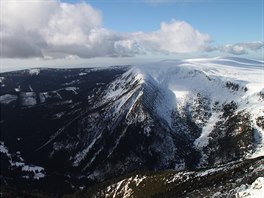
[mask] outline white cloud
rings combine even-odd
[[[76,5],[65,3],[60,3],[57,8],[56,12],[49,16],[49,20],[47,26],[43,27],[41,31],[48,44],[57,45],[65,45],[78,44],[89,43],[89,37],[93,33],[94,29],[101,27],[102,21],[101,13],[93,8],[89,5],[85,3],[74,4]]]
[[[145,54],[145,52],[138,43],[133,40],[128,40],[130,39],[126,40],[117,41],[114,43],[114,47],[116,52],[116,55],[119,56],[120,54],[126,56],[130,57],[135,55],[136,54]]]
[[[228,44],[221,47],[219,47],[219,50],[224,52],[236,55],[240,55],[247,54],[250,50],[252,51],[256,51],[262,49],[264,46],[264,42],[260,41],[257,41],[253,42],[242,43],[232,44]]]
[[[162,22],[160,30],[148,33],[143,32],[122,34],[105,29],[102,25],[102,15],[100,11],[83,2],[75,4],[64,3],[56,0],[21,1],[15,0],[11,1],[5,0],[0,0],[2,8],[1,27],[0,33],[2,38],[1,46],[2,50],[1,56],[9,58],[43,57],[44,59],[59,58],[79,57],[83,58],[100,57],[128,57],[142,54],[155,52],[164,53],[183,53],[195,51],[203,49],[205,44],[210,40],[209,36],[201,33],[185,22],[181,21],[173,21],[169,23]]]
[[[160,29],[152,32],[142,32],[120,33],[109,30],[103,27],[103,20],[101,11],[84,2],[73,4],[60,2],[59,0],[33,0],[29,1],[25,0],[0,0],[1,6],[0,34],[1,38],[0,46],[2,50],[1,57],[10,58],[22,58],[41,57],[45,60],[60,58],[74,59],[78,58],[109,57],[131,57],[136,55],[153,54],[174,54],[218,50],[236,54],[241,54],[246,53],[248,49],[252,50],[256,50],[262,47],[264,43],[242,43],[234,45],[227,45],[220,48],[212,46],[210,36],[199,31],[186,22],[174,20],[168,23],[166,21],[161,23]],[[162,3],[165,0],[155,0]]]
[[[209,35],[202,33],[195,29],[189,24],[183,21],[179,21],[174,20],[170,23],[162,22],[160,29],[154,32],[146,33],[134,33],[135,40],[139,42],[147,51],[161,52],[166,53],[186,53],[198,51],[203,51],[210,42],[211,40]]]
[[[71,54],[80,56],[89,57],[90,52],[98,42],[95,37],[101,34],[105,35],[102,25],[102,17],[100,12],[89,5],[85,3],[72,4],[64,3],[54,0],[44,1],[46,0],[30,1],[15,1],[1,0],[2,13],[1,22],[1,32],[0,32],[2,40],[1,44],[3,57],[16,57],[51,56],[66,56]],[[98,32],[98,35],[94,36],[95,32]],[[96,56],[99,53],[95,53]]]

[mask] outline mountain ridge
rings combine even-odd
[[[59,184],[73,190],[138,170],[147,170],[154,171],[172,169],[179,171],[190,171],[199,168],[211,168],[215,166],[224,165],[233,161],[242,160],[263,156],[263,124],[264,118],[262,73],[262,62],[255,62],[219,58],[211,59],[172,61],[165,61],[153,64],[130,67],[120,67],[93,69],[35,69],[4,73],[0,74],[1,80],[1,93],[0,100],[2,112],[1,125],[3,132],[1,139],[1,155],[5,157],[1,160],[2,178],[6,183],[40,183],[52,178],[57,178]],[[64,191],[58,187],[57,191]]]

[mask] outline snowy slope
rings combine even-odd
[[[210,59],[190,59],[182,61],[176,61],[172,60],[164,61],[150,65],[143,65],[140,67],[144,73],[148,73],[150,75],[159,83],[161,87],[166,87],[175,94],[177,109],[180,112],[188,106],[195,111],[198,106],[199,113],[206,113],[210,115],[199,119],[199,116],[194,120],[197,125],[201,126],[202,132],[198,138],[194,142],[195,146],[199,149],[207,146],[210,134],[223,113],[224,112],[218,110],[222,105],[231,103],[233,101],[237,106],[234,114],[244,111],[250,113],[250,119],[252,126],[256,131],[255,137],[259,147],[255,152],[253,156],[263,155],[263,148],[264,142],[263,133],[264,129],[260,127],[260,124],[257,124],[257,120],[263,119],[264,113],[264,100],[263,96],[264,90],[264,62],[245,59],[231,58],[214,58]],[[199,93],[205,100],[205,105],[199,107],[195,100]]]

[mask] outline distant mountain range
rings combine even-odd
[[[225,58],[175,60],[169,60],[138,66],[121,66],[102,68],[54,69],[42,68],[0,73],[1,135],[0,145],[1,159],[1,190],[4,197],[20,196],[25,197],[60,197],[68,195],[72,197],[217,197],[243,196],[243,192],[257,195],[264,191],[264,62],[238,58]]]

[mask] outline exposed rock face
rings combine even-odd
[[[52,190],[67,192],[77,188],[139,170],[148,170],[153,171],[171,169],[178,171],[196,170],[198,168],[209,168],[239,160],[260,155],[263,147],[263,119],[264,113],[263,100],[259,99],[259,93],[263,89],[258,72],[260,63],[254,62],[254,67],[250,65],[248,76],[241,71],[231,67],[234,60],[230,59],[228,63],[213,59],[206,62],[196,62],[192,60],[179,62],[163,62],[153,66],[129,67],[116,67],[101,69],[38,69],[33,73],[27,70],[0,74],[1,80],[1,94],[0,99],[2,115],[1,120],[1,153],[3,157],[1,161],[2,175],[6,183],[14,185],[18,183],[41,186],[46,182],[52,180],[59,185]],[[246,66],[242,62],[240,67]]]

